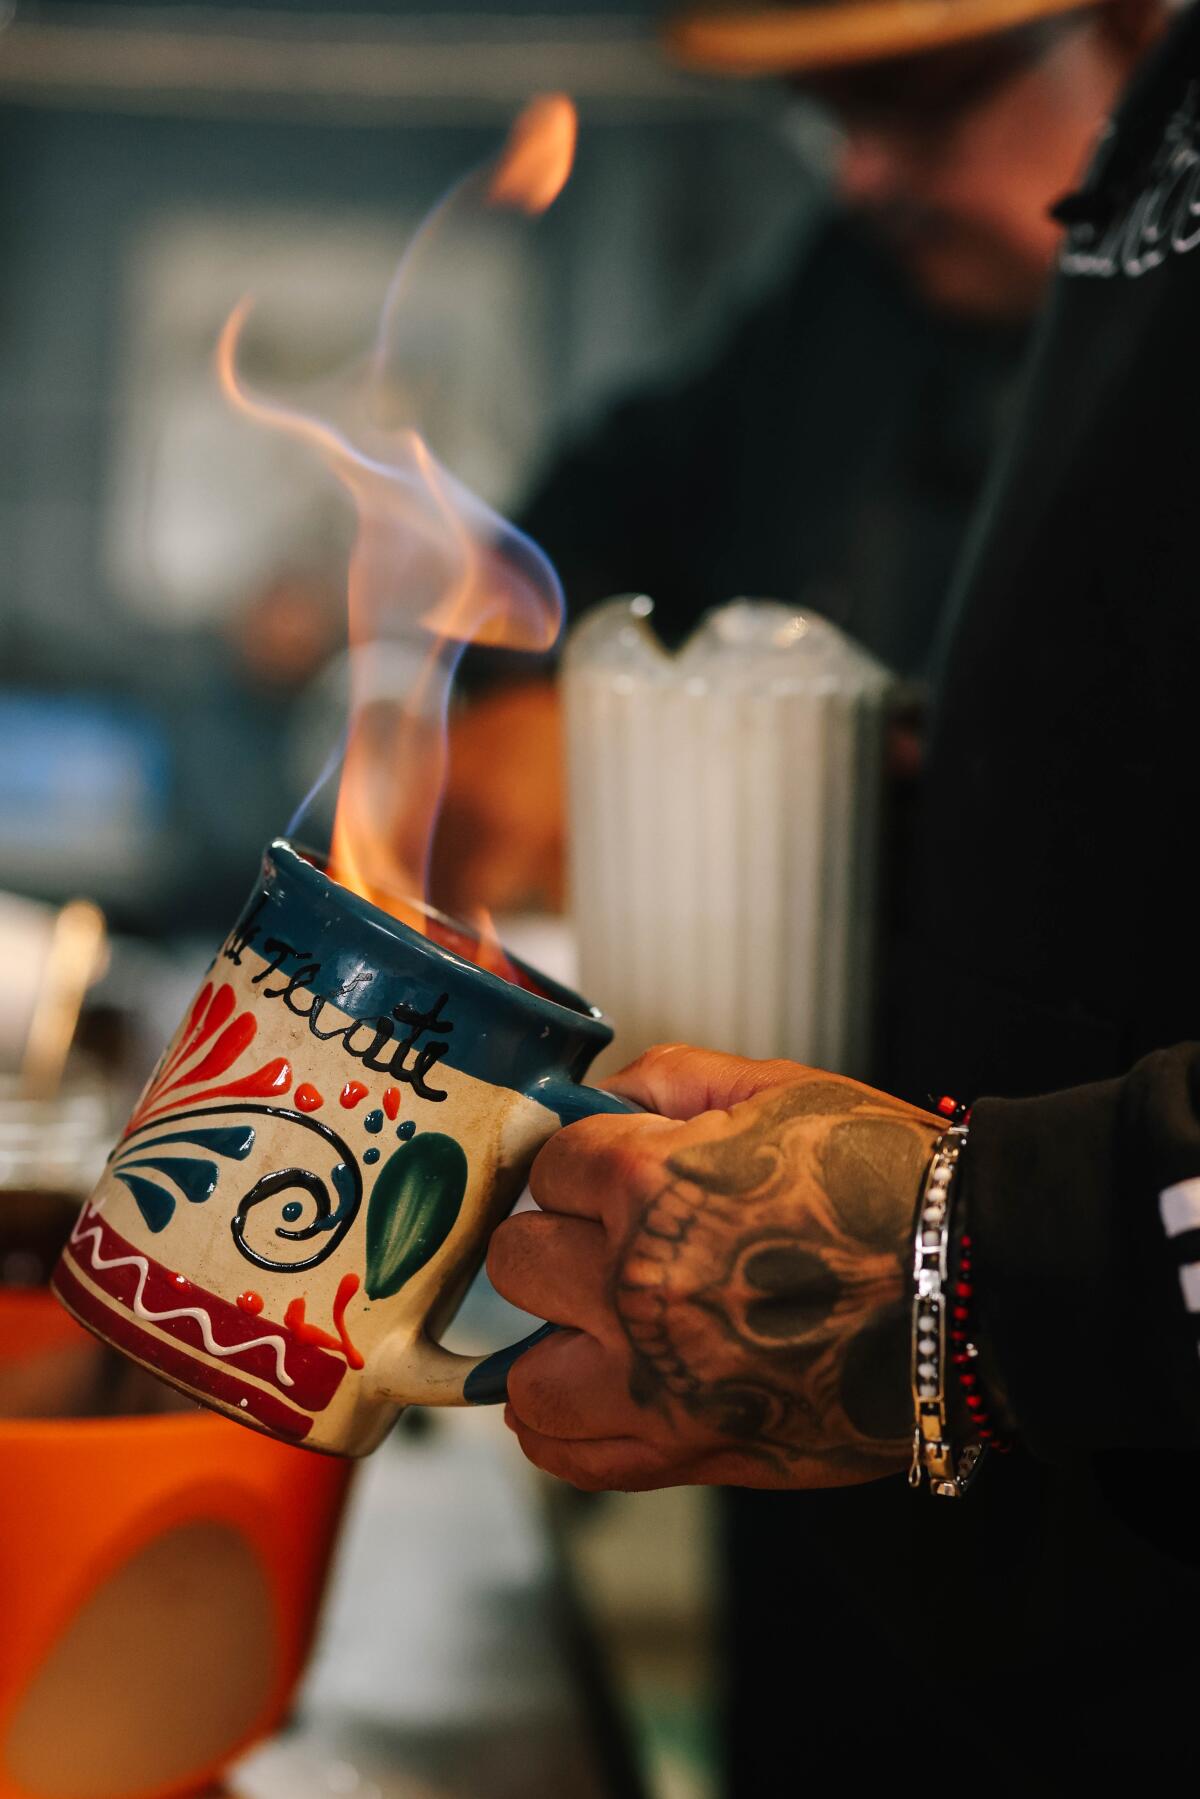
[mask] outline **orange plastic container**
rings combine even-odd
[[[307,1656],[351,1465],[285,1446],[214,1415],[198,1412],[118,1417],[0,1417],[0,1799],[163,1799],[203,1788],[235,1754],[279,1724]],[[0,1392],[36,1393],[39,1372],[55,1361],[69,1383],[96,1345],[45,1293],[0,1292]]]

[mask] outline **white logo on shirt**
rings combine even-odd
[[[1150,184],[1130,203],[1120,206],[1111,222],[1101,228],[1083,220],[1070,228],[1060,254],[1060,269],[1066,275],[1108,277],[1120,274],[1136,279],[1161,265],[1171,254],[1187,254],[1200,243],[1200,83],[1190,83],[1182,104],[1171,117],[1152,164]]]
[[[1164,1229],[1169,1240],[1200,1229],[1200,1178],[1193,1177],[1166,1187],[1159,1195],[1159,1207]],[[1178,1275],[1184,1303],[1189,1313],[1200,1313],[1200,1261],[1179,1261]]]

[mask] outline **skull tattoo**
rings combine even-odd
[[[826,1080],[787,1086],[761,1096],[751,1122],[733,1134],[680,1150],[667,1161],[668,1181],[648,1199],[625,1245],[617,1277],[616,1304],[634,1356],[633,1397],[642,1404],[674,1402],[715,1431],[785,1468],[789,1458],[852,1451],[891,1456],[909,1431],[904,1267],[911,1219],[930,1146],[930,1125],[906,1107],[853,1085]]]

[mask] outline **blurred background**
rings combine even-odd
[[[37,4],[0,14],[0,865],[5,887],[51,898],[87,888],[120,925],[155,935],[222,927],[246,888],[262,843],[283,828],[333,740],[320,682],[343,647],[346,517],[341,496],[303,451],[257,433],[229,411],[211,375],[218,326],[243,292],[259,297],[256,335],[282,380],[329,368],[368,340],[393,265],[416,224],[461,172],[495,152],[514,113],[534,90],[563,87],[579,100],[583,132],[569,199],[543,221],[532,257],[484,230],[462,246],[457,275],[470,283],[472,341],[457,339],[455,379],[442,387],[430,436],[442,460],[501,509],[516,510],[557,443],[619,391],[664,367],[792,252],[820,199],[783,125],[783,106],[671,71],[655,45],[651,5],[548,4],[527,18],[499,5],[381,6],[350,17],[298,2],[257,6]],[[426,282],[406,340],[438,357],[444,298]]]
[[[348,519],[341,494],[302,452],[232,415],[212,376],[216,332],[243,292],[257,295],[256,350],[271,377],[290,381],[333,366],[368,340],[392,269],[415,225],[463,170],[495,153],[514,112],[537,89],[567,89],[581,108],[580,150],[568,197],[541,224],[532,256],[483,227],[461,246],[456,275],[470,284],[470,338],[455,338],[455,378],[436,396],[429,433],[442,460],[502,510],[516,512],[561,443],[624,390],[685,362],[812,229],[824,201],[787,103],[684,77],[661,57],[651,4],[550,0],[529,17],[497,4],[378,4],[350,15],[303,1],[203,7],[158,3],[0,6],[0,889],[51,903],[85,892],[103,906],[116,937],[108,975],[92,996],[84,1035],[127,1089],[141,1081],[209,953],[246,894],[264,841],[282,830],[340,731]],[[500,1531],[473,1584],[450,1576],[463,1542],[420,1564],[416,1626],[449,1643],[442,1685],[385,1656],[397,1622],[380,1609],[373,1714],[422,1737],[448,1715],[465,1741],[489,1707],[455,1659],[478,1631],[510,1668],[507,1707],[525,1718],[531,1683],[554,1691],[554,1658],[512,1675],[553,1540],[579,1590],[594,1691],[616,1695],[599,1735],[626,1744],[648,1791],[678,1799],[714,1792],[711,1523],[705,1497],[683,1493],[596,1502],[560,1491],[545,1540],[541,1494],[507,1500],[518,1544]],[[254,1764],[245,1791],[426,1791],[404,1755],[374,1748],[370,1780],[350,1749]],[[456,1449],[392,1498],[401,1524],[446,1515],[445,1482],[478,1480],[478,1453]],[[559,1746],[496,1792],[584,1792],[584,1772]],[[443,357],[444,298],[426,284],[406,319],[407,345]],[[509,1628],[479,1624],[478,1592],[512,1584]],[[334,1625],[360,1642],[368,1601],[337,1600]],[[484,1298],[474,1328],[481,1340],[506,1337],[503,1312]],[[8,908],[8,961],[39,932]],[[319,1678],[345,1699],[337,1656]],[[369,1514],[389,1505],[375,1470]],[[516,1458],[501,1430],[488,1453]]]
[[[287,828],[347,722],[346,567],[353,526],[343,492],[293,438],[257,431],[221,397],[212,362],[219,327],[243,294],[255,296],[246,378],[272,392],[298,388],[367,348],[396,262],[423,218],[464,172],[492,158],[532,94],[563,90],[579,105],[578,157],[564,196],[524,235],[478,211],[404,298],[404,358],[429,374],[420,427],[443,465],[544,544],[560,570],[571,616],[619,593],[654,595],[654,623],[672,646],[738,594],[777,601],[711,618],[669,678],[641,600],[593,613],[567,653],[574,871],[599,871],[565,918],[562,718],[545,670],[467,664],[431,895],[454,910],[489,903],[513,951],[587,991],[626,1025],[623,1050],[686,1034],[746,1053],[791,1055],[871,1078],[869,944],[889,930],[888,881],[920,763],[920,710],[960,543],[1016,390],[1022,353],[1058,241],[1047,207],[1074,182],[1097,124],[1163,9],[1156,0],[1032,0],[1025,23],[976,41],[912,43],[851,71],[779,64],[773,80],[699,78],[665,55],[652,1],[414,4],[0,2],[0,1291],[37,1289],[120,1121],[250,887],[264,842]],[[227,1776],[233,1799],[602,1799],[760,1799],[793,1764],[796,1693],[837,1679],[843,1662],[822,1632],[777,1651],[778,1616],[843,1606],[819,1494],[581,1495],[532,1475],[497,1417],[412,1413],[356,1479],[313,1665],[288,1729]],[[481,1280],[449,1340],[466,1351],[512,1340],[520,1323]],[[0,1493],[16,1494],[20,1458],[21,1377],[0,1402]]]

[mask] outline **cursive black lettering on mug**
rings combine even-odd
[[[327,1006],[333,1003],[317,991],[323,964],[283,938],[267,937],[258,953],[263,956],[263,967],[250,978],[263,1000],[281,1001],[292,1014],[306,1021],[311,1036],[324,1043],[340,1038],[345,1055],[367,1068],[410,1087],[416,1096],[440,1103],[448,1092],[431,1085],[428,1076],[448,1052],[453,1021],[442,1014],[449,995],[443,992],[427,1009],[403,1002],[393,1005],[389,1013],[348,1019],[325,1030],[321,1022]],[[243,916],[222,954],[240,964],[242,952],[259,933],[252,922],[264,901],[260,901]],[[275,985],[265,984],[277,976]]]
[[[252,984],[261,986],[271,975],[281,972],[284,962],[302,958],[310,953],[297,949],[280,938],[266,938],[262,952],[267,964],[252,977]],[[263,986],[264,997],[273,998],[283,996],[284,988],[269,989]],[[310,963],[310,967],[319,972],[320,963]],[[288,980],[295,979],[293,974]]]
[[[249,906],[236,923],[222,951],[222,957],[237,966],[241,965],[243,952],[250,947],[259,934],[259,929],[255,921],[267,903],[267,896],[264,892]]]

